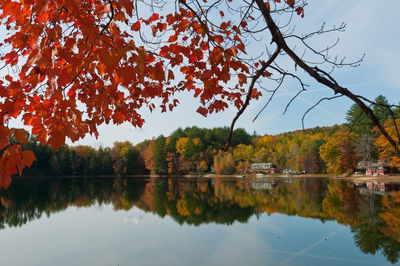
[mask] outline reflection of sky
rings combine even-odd
[[[366,59],[358,69],[345,68],[334,73],[334,77],[343,85],[355,92],[373,99],[380,94],[386,95],[390,102],[395,103],[400,102],[399,93],[400,77],[398,73],[398,63],[400,59],[400,38],[398,33],[398,11],[400,7],[400,1],[391,1],[384,4],[380,1],[366,0],[358,0],[348,1],[344,4],[337,1],[329,0],[325,1],[310,1],[305,10],[305,18],[294,17],[297,33],[305,33],[315,30],[325,21],[327,26],[338,25],[344,21],[348,26],[346,32],[321,38],[316,44],[325,48],[325,42],[340,37],[340,43],[332,53],[345,56],[350,60],[359,58],[362,54],[366,52]],[[212,115],[206,119],[194,111],[198,108],[198,100],[187,93],[179,96],[181,104],[173,113],[161,114],[157,111],[151,113],[145,110],[141,111],[146,121],[142,129],[136,129],[125,123],[119,127],[107,125],[100,127],[100,136],[98,140],[89,136],[78,143],[82,144],[111,146],[114,141],[128,140],[134,143],[163,134],[167,135],[177,128],[195,125],[203,127],[228,126],[237,111],[233,108],[225,112]],[[238,121],[238,127],[244,127],[251,133],[255,130],[261,134],[274,134],[301,128],[301,118],[304,112],[321,97],[332,96],[331,91],[306,78],[307,83],[311,85],[310,90],[299,97],[283,117],[282,113],[287,102],[298,90],[298,86],[292,81],[286,82],[271,104],[254,123],[250,123],[268,99],[267,95],[256,102],[253,102]],[[345,114],[352,102],[340,99],[330,102],[325,102],[309,114],[305,121],[305,127],[330,125],[344,122]],[[256,50],[263,49],[261,45]],[[2,70],[1,75],[6,74]]]
[[[63,212],[52,214],[51,218],[43,217],[19,228],[7,228],[0,231],[0,249],[1,265],[33,265],[37,266],[56,265],[121,265],[252,265],[389,265],[381,255],[363,255],[355,245],[349,229],[334,222],[322,222],[318,220],[274,214],[270,216],[263,215],[258,219],[254,216],[245,224],[235,223],[231,226],[208,224],[197,227],[185,225],[181,226],[168,217],[163,219],[153,214],[134,208],[127,212],[123,211],[114,212],[111,205],[101,207],[81,208],[72,207]],[[127,218],[134,219],[135,223],[127,222]]]

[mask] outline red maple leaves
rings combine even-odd
[[[7,120],[21,116],[24,124],[32,128],[32,132],[42,144],[48,143],[56,148],[65,143],[66,138],[76,141],[88,134],[98,135],[97,126],[111,121],[117,124],[127,121],[136,126],[141,126],[144,121],[137,110],[146,105],[152,111],[155,107],[153,99],[161,99],[161,111],[172,110],[178,103],[174,96],[178,91],[193,91],[203,105],[196,110],[203,115],[224,110],[230,102],[240,109],[243,103],[242,98],[250,71],[248,65],[237,57],[242,53],[247,53],[241,29],[246,28],[246,20],[237,25],[226,19],[218,26],[205,24],[183,1],[176,12],[165,14],[152,13],[148,18],[136,18],[135,1],[129,0],[114,1],[38,0],[12,1],[0,0],[0,21],[9,29],[5,43],[10,48],[0,59],[2,63],[10,67],[19,66],[19,75],[7,76],[0,80],[0,157],[1,184],[5,186],[9,183],[9,176],[15,174],[31,164],[34,158],[31,152],[22,150],[21,145],[26,141],[22,136],[26,131],[7,129]],[[142,33],[147,31],[162,40],[151,50],[143,40]],[[294,1],[286,0],[287,5],[294,7]],[[300,16],[305,13],[298,7],[296,11]],[[256,90],[252,97],[260,97]],[[14,136],[18,144],[10,142]],[[225,18],[224,12],[220,11],[220,16]]]

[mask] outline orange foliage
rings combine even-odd
[[[328,172],[336,174],[341,174],[348,171],[352,171],[355,167],[357,162],[357,157],[355,153],[354,143],[354,139],[356,139],[356,135],[353,133],[340,132],[340,131],[330,137],[326,143],[320,147],[320,156],[327,163]]]
[[[400,158],[398,154],[394,149],[393,147],[386,138],[382,135],[376,140],[375,144],[378,148],[379,152],[379,157],[381,161],[389,161],[388,165],[392,167],[400,167]],[[385,128],[390,135],[395,139],[397,138],[396,128],[393,122],[393,120],[389,119],[385,124]],[[396,124],[399,125],[400,123],[400,119],[396,119]]]
[[[201,104],[197,111],[203,115],[224,110],[232,102],[238,109],[243,105],[242,96],[250,73],[248,65],[237,58],[237,53],[246,53],[241,29],[226,19],[214,30],[196,20],[193,10],[186,5],[185,1],[177,1],[178,9],[172,8],[172,13],[158,14],[152,9],[148,17],[137,17],[135,11],[141,8],[142,3],[133,0],[115,1],[77,1],[55,0],[21,1],[0,0],[0,20],[6,31],[0,44],[9,47],[0,59],[2,65],[20,68],[19,74],[6,75],[0,79],[0,186],[7,186],[10,182],[10,177],[32,163],[33,155],[10,143],[10,137],[13,131],[6,126],[11,118],[22,117],[23,124],[31,127],[32,133],[42,145],[49,144],[56,149],[65,143],[67,138],[74,142],[89,134],[98,136],[98,126],[104,123],[120,124],[126,121],[141,128],[144,120],[138,112],[141,107],[148,107],[151,111],[156,108],[155,104],[161,102],[161,112],[172,111],[179,102],[174,95],[181,90],[193,91]],[[157,48],[145,47],[138,37],[138,32],[151,32],[161,45]],[[287,4],[302,16],[303,11],[296,8],[294,1],[286,0]],[[19,129],[14,136],[21,141],[25,131]],[[250,97],[257,98],[261,95],[255,88]],[[240,82],[234,87],[226,86],[227,82],[236,83],[238,77]],[[241,27],[246,27],[244,20]]]

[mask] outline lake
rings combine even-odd
[[[399,184],[391,183],[381,184],[365,183],[357,184],[347,181],[324,178],[165,178],[87,178],[63,179],[57,178],[21,179],[15,178],[8,190],[0,190],[0,249],[1,265],[58,265],[121,265],[325,265],[388,265],[399,264],[400,252],[400,199]]]

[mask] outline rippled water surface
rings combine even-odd
[[[190,179],[177,178],[149,179],[144,178],[126,179],[100,179],[96,178],[64,179],[16,179],[6,191],[0,191],[0,251],[1,265],[172,265],[379,265],[400,264],[400,198],[399,185],[394,183],[355,183],[321,178],[267,179],[208,179],[204,178]]]

